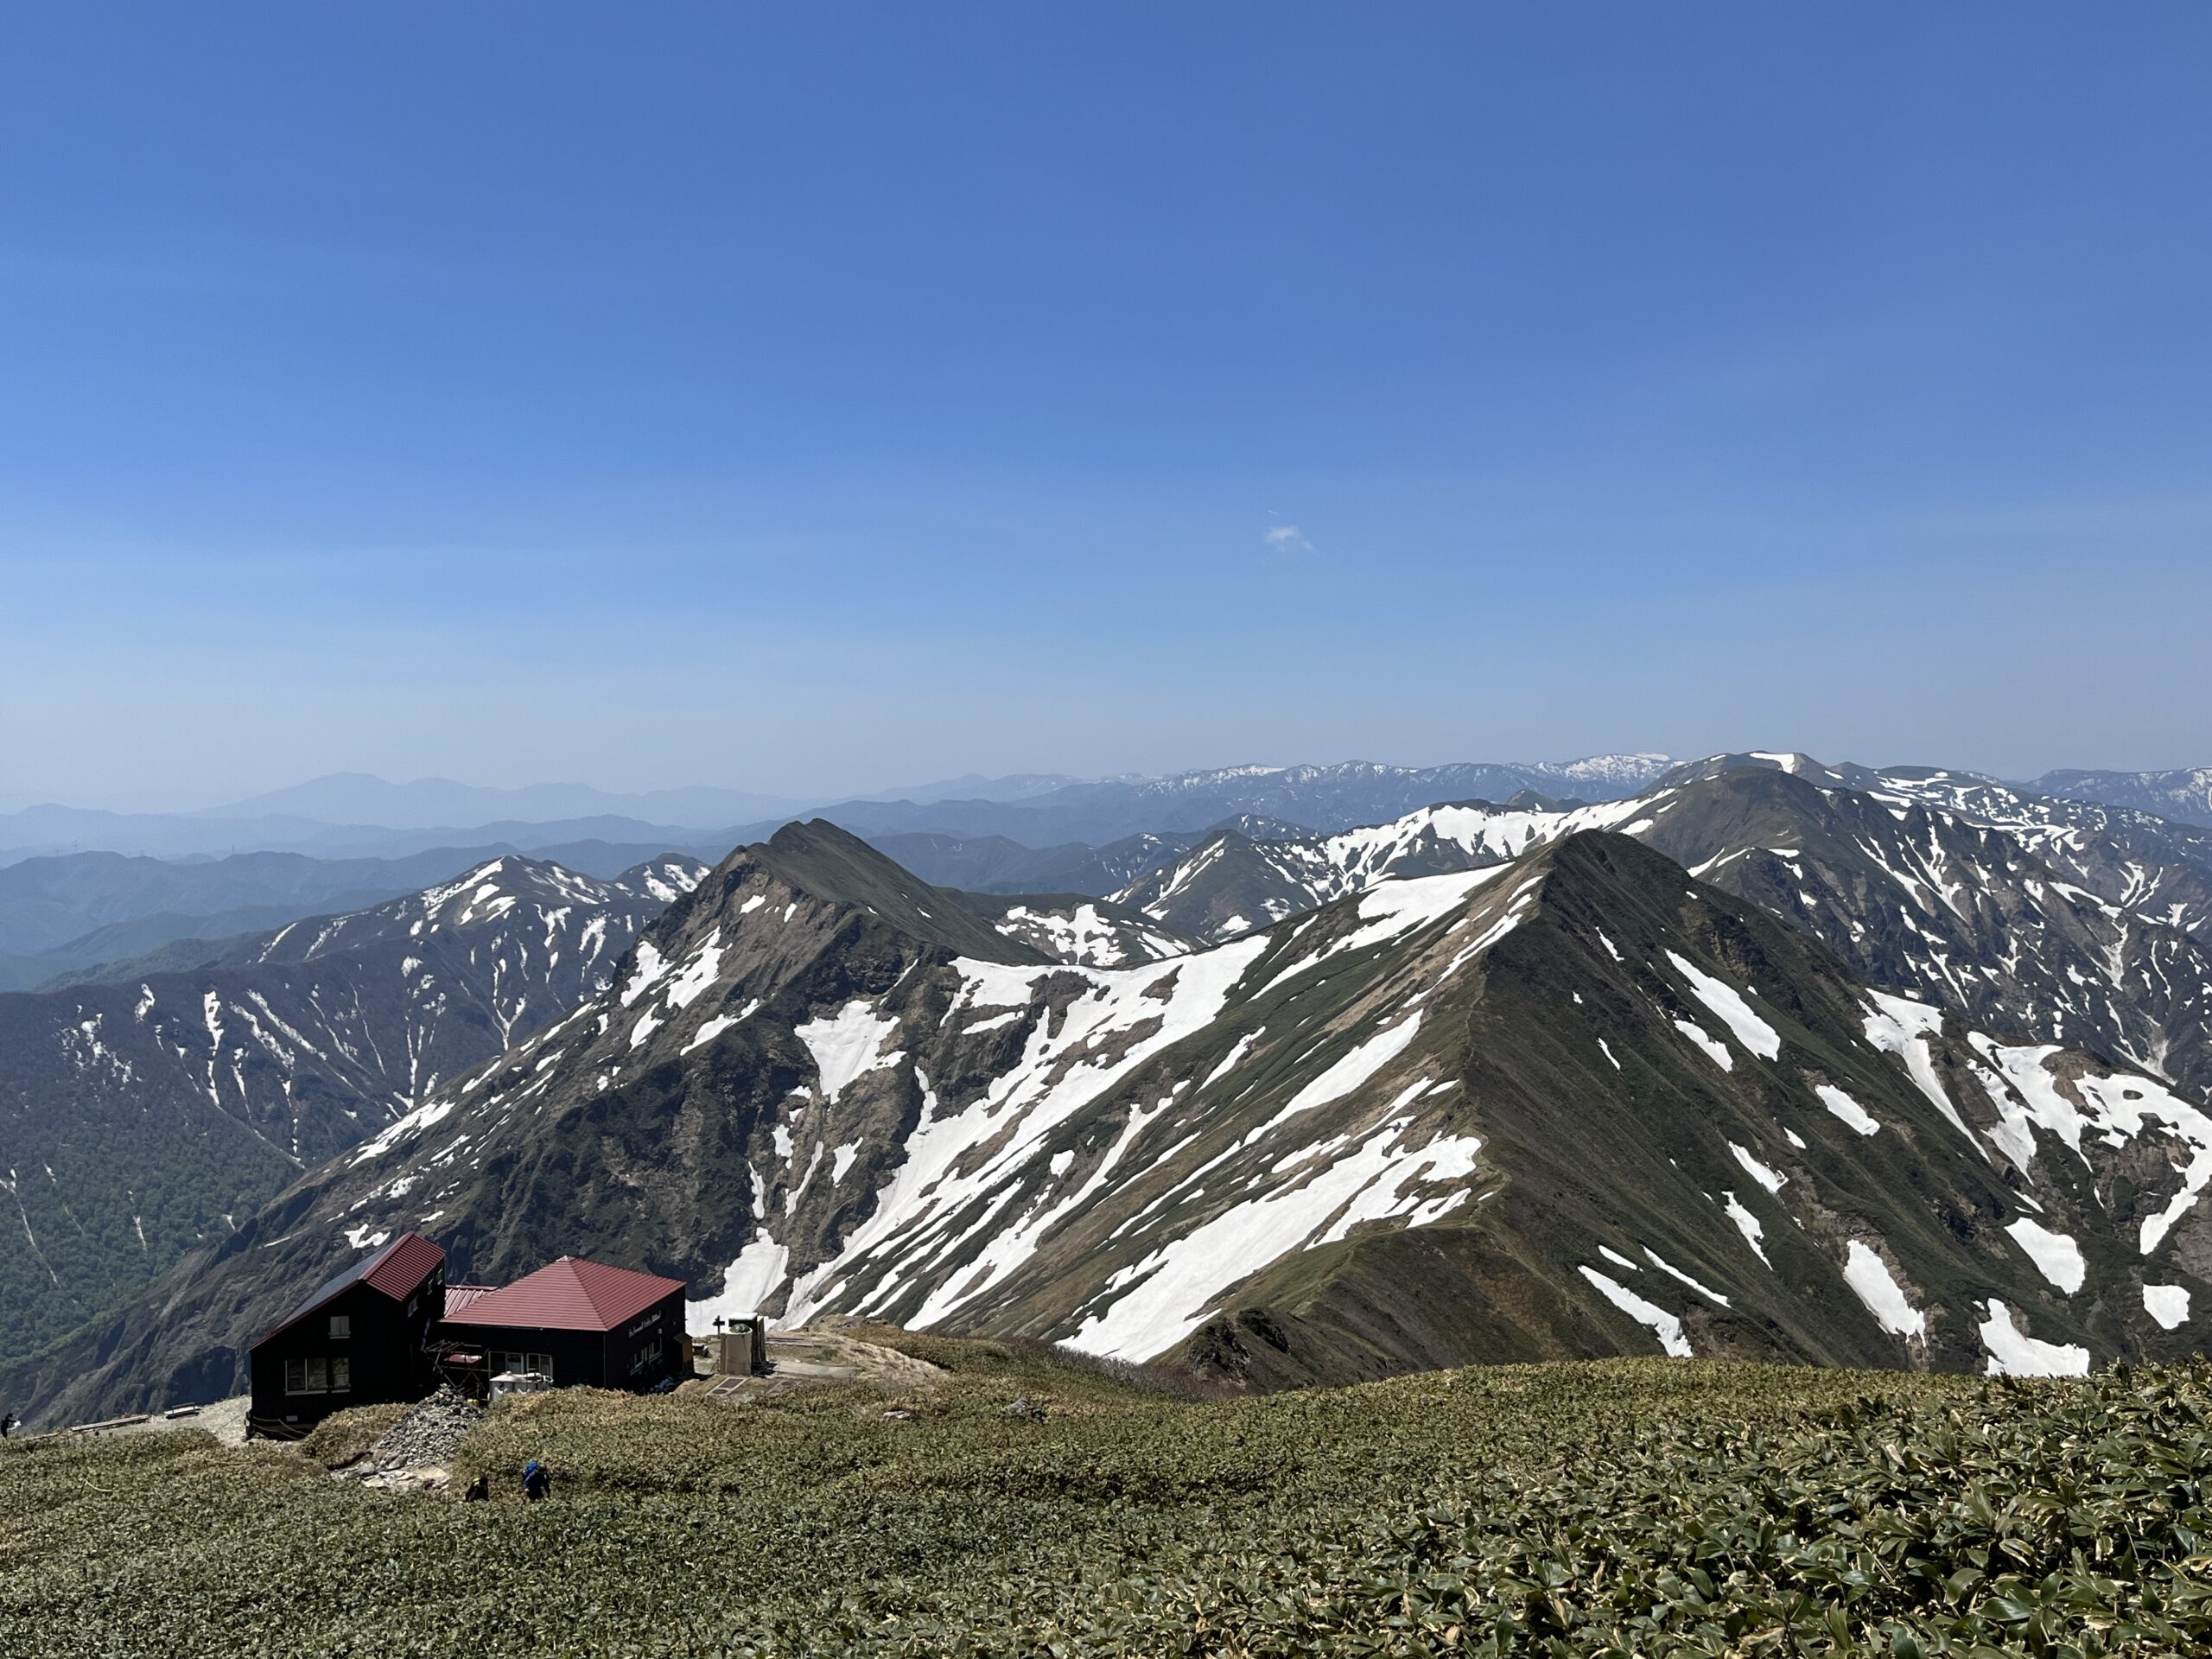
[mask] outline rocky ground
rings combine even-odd
[[[440,1491],[448,1482],[450,1465],[462,1439],[483,1417],[482,1408],[450,1387],[442,1387],[410,1409],[402,1420],[372,1445],[365,1458],[340,1471],[340,1478],[356,1480],[380,1490]]]

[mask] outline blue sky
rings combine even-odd
[[[2211,14],[2200,6],[1139,6],[10,7],[0,35],[0,804],[207,802],[333,770],[830,793],[973,770],[1097,772],[1357,756],[1411,762],[1754,746],[1997,769],[2212,763],[2203,631],[2212,604]]]

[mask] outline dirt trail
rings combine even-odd
[[[240,1395],[201,1407],[186,1415],[172,1416],[162,1414],[136,1415],[99,1423],[69,1427],[45,1433],[101,1437],[200,1428],[212,1433],[221,1445],[235,1447],[245,1445],[246,1418],[251,1403],[250,1396]],[[25,1438],[20,1430],[15,1438]]]
[[[855,1338],[836,1328],[808,1326],[790,1332],[772,1333],[765,1339],[769,1371],[764,1376],[708,1378],[708,1392],[718,1398],[738,1400],[766,1398],[798,1387],[860,1381],[874,1382],[898,1389],[934,1386],[948,1375],[942,1368],[894,1350]]]

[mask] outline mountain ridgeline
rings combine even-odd
[[[2094,1039],[2049,1039],[1921,934],[1838,956],[1827,934],[1866,926],[1909,876],[2050,883],[2010,843],[1926,849],[1933,808],[1873,803],[1910,845],[1888,842],[1839,795],[1780,768],[1735,768],[1615,805],[1448,809],[1324,859],[1337,890],[1264,927],[1154,960],[1068,961],[1054,934],[1009,938],[991,906],[931,886],[826,822],[791,826],[731,855],[640,933],[602,991],[304,1179],[108,1318],[5,1378],[18,1396],[65,1416],[226,1393],[238,1385],[244,1341],[308,1283],[403,1227],[433,1230],[461,1276],[501,1279],[570,1251],[675,1274],[693,1287],[694,1325],[717,1313],[856,1314],[949,1330],[1045,1337],[1116,1358],[1167,1358],[1264,1388],[1478,1361],[1659,1351],[1863,1364],[2060,1370],[2193,1348],[2212,1238],[2196,1198],[2212,1176],[2212,1124],[2173,1080]],[[1798,889],[1751,892],[1752,847],[1809,872]],[[1838,813],[1828,913],[1811,878],[1820,811]],[[2006,922],[2001,903],[1988,926],[2063,935],[2050,911]],[[1149,916],[1162,949],[1188,933]],[[1115,918],[1148,915],[1128,892]]]
[[[2183,1085],[2196,1099],[2212,1098],[2212,916],[2197,895],[2212,879],[2212,856],[2181,826],[2149,829],[2098,807],[2029,801],[1982,783],[1953,785],[1942,775],[1862,774],[1856,785],[1827,769],[1758,762],[1683,769],[1644,797],[1573,808],[1528,797],[1501,809],[1479,803],[1425,809],[1393,823],[1329,836],[1259,840],[1225,830],[1116,894],[1116,901],[1186,936],[1217,942],[1389,878],[1488,867],[1576,831],[1614,829],[1664,853],[1707,881],[1753,902],[1815,938],[1874,985],[1955,1009],[1989,1027],[2107,1052]]]

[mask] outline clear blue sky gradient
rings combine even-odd
[[[1997,769],[2212,763],[2206,635],[2212,608],[2212,9],[2009,5],[79,6],[40,3],[0,15],[0,800],[144,806],[217,799],[336,769],[634,787],[702,782],[812,795],[970,770],[1151,771],[1254,760],[1527,758],[1754,745]]]

